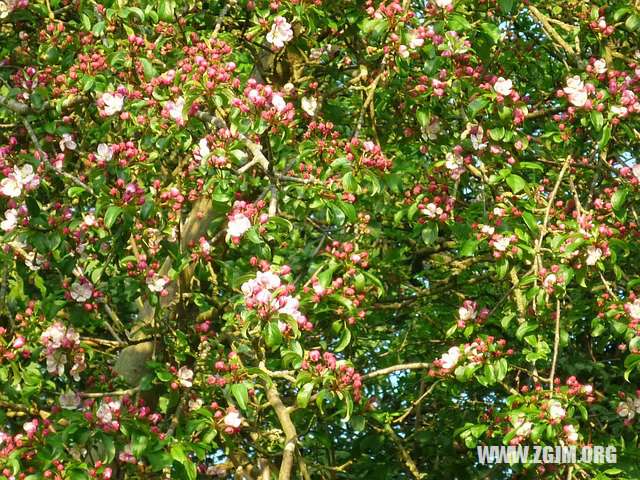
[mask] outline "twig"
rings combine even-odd
[[[237,0],[230,0],[223,8],[217,20],[216,25],[212,34],[212,38],[216,39],[219,32],[223,22],[224,17],[225,17],[231,8],[237,4]]]
[[[408,452],[404,447],[400,438],[393,430],[389,424],[385,424],[384,430],[390,435],[396,444],[403,460],[408,469],[413,476],[416,480],[420,480],[426,476],[426,474],[421,474],[418,469],[415,463],[411,458]]]
[[[412,402],[412,404],[405,412],[402,416],[393,421],[395,423],[401,423],[413,410],[417,406],[433,391],[436,385],[442,381],[441,379],[434,382],[416,401]]]
[[[547,231],[547,227],[549,219],[550,211],[552,205],[565,173],[571,160],[571,156],[568,156],[565,161],[559,174],[553,189],[549,197],[543,222],[540,229],[540,233],[534,249],[535,261],[535,272],[537,277],[539,270],[542,266],[540,256],[542,242]]]
[[[362,380],[367,380],[392,373],[397,371],[406,370],[424,369],[428,369],[432,367],[432,363],[420,362],[415,363],[403,364],[396,365],[378,370],[365,374],[361,376]]]
[[[128,389],[109,392],[80,393],[81,396],[87,398],[101,398],[109,396],[110,397],[120,397],[129,396],[133,395],[141,390],[140,386]]]
[[[560,334],[560,318],[561,314],[560,309],[560,300],[559,297],[556,301],[556,313],[554,346],[553,353],[551,369],[549,377],[550,390],[553,390],[555,372],[558,353],[559,348]]]
[[[41,157],[42,163],[45,169],[52,171],[58,175],[68,179],[78,186],[88,191],[92,196],[96,196],[92,188],[74,176],[57,168],[47,161],[45,155],[30,123],[26,117],[23,117],[22,120],[24,125]]]

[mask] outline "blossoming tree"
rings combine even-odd
[[[630,1],[444,0],[214,0],[199,2],[188,0],[0,0],[0,479],[272,479],[511,478],[639,478],[637,424],[640,413],[639,180],[640,10]],[[617,465],[561,464],[478,465],[476,445],[594,445],[617,446]]]

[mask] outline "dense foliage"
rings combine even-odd
[[[187,0],[0,0],[0,479],[234,479],[549,478],[640,478],[637,429],[640,406],[639,186],[640,8],[632,1],[430,0],[214,0],[198,2]],[[476,445],[591,445],[617,446],[617,464],[478,465]]]

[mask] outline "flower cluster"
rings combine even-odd
[[[588,95],[596,90],[592,84],[584,84],[580,77],[577,75],[567,79],[567,86],[562,90],[567,94],[569,102],[576,107],[582,107],[591,106],[591,103],[588,99]]]
[[[640,415],[640,389],[634,397],[628,396],[624,401],[620,402],[618,406],[616,411],[621,417],[625,418],[624,422],[626,426],[630,426],[632,422],[636,415]]]
[[[313,329],[313,325],[299,310],[300,303],[298,299],[290,295],[295,289],[295,284],[282,284],[281,275],[287,275],[291,269],[286,265],[281,268],[279,273],[272,271],[270,266],[265,260],[260,263],[262,271],[258,271],[255,278],[243,283],[241,289],[245,297],[246,308],[256,310],[261,318],[265,318],[274,313],[291,316],[300,328],[307,330]],[[280,331],[286,331],[290,327],[287,323],[279,321]]]
[[[451,372],[456,366],[461,364],[463,359],[467,361],[466,364],[482,364],[492,357],[498,357],[504,355],[511,355],[515,352],[512,349],[504,350],[506,342],[503,338],[496,341],[494,337],[490,336],[485,340],[478,338],[471,343],[467,343],[461,348],[458,346],[453,346],[438,359],[434,360],[433,365],[440,369],[437,371],[431,370],[429,375],[445,375]]]
[[[317,350],[311,350],[302,363],[301,369],[308,370],[320,375],[333,375],[337,377],[336,386],[337,390],[344,390],[349,387],[353,387],[354,391],[354,402],[359,402],[361,398],[362,381],[361,376],[353,367],[349,366],[342,360],[337,360],[334,354],[330,352],[325,352],[322,354]]]
[[[386,159],[379,145],[377,145],[372,141],[367,141],[361,142],[359,138],[353,138],[345,145],[346,158],[352,162],[358,162],[363,165],[383,171],[392,168],[394,161]],[[363,152],[358,152],[358,147],[362,148]]]
[[[264,213],[260,214],[260,210],[264,207],[264,201],[259,201],[255,204],[239,200],[234,203],[233,210],[228,213],[229,222],[227,229],[228,233],[234,244],[238,244],[242,236],[251,228],[252,224],[251,218],[258,217],[258,221],[262,226],[267,222],[269,218],[268,214]],[[264,233],[264,227],[260,227],[260,233]]]
[[[79,374],[86,369],[86,365],[84,361],[84,350],[79,345],[80,335],[71,327],[67,328],[60,322],[56,322],[44,331],[40,337],[40,341],[44,347],[43,352],[46,358],[47,367],[47,371],[52,374],[63,375],[69,358],[73,359],[73,365],[68,373],[77,381],[81,380]]]
[[[481,309],[483,310],[478,311],[478,303],[470,300],[465,300],[462,306],[459,307],[458,312],[459,317],[457,323],[458,328],[463,329],[465,328],[468,321],[474,321],[478,323],[482,323],[482,321],[489,316],[489,310],[486,308]]]
[[[99,113],[101,117],[108,117],[120,112],[123,111],[125,95],[120,91],[124,89],[126,95],[126,89],[122,86],[115,92],[106,92],[101,95],[97,102],[98,107],[100,108]]]
[[[293,32],[291,26],[283,16],[276,16],[270,32],[266,36],[266,40],[277,49],[283,48],[284,44],[293,39]]]
[[[23,190],[28,191],[37,189],[40,183],[40,178],[34,172],[33,168],[30,164],[26,164],[21,167],[15,166],[13,172],[8,166],[1,172],[6,176],[0,182],[0,193],[6,197],[14,198],[22,195]]]

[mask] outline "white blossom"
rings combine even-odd
[[[245,215],[241,213],[236,213],[233,217],[229,222],[228,229],[228,233],[233,237],[239,237],[243,235],[247,231],[251,228],[251,221]]]
[[[178,370],[177,375],[178,380],[182,386],[187,387],[192,387],[194,374],[193,371],[184,366]]]
[[[242,417],[240,415],[237,411],[231,411],[224,417],[224,421],[225,425],[235,428],[237,428],[241,425],[242,421]]]
[[[18,214],[17,209],[10,209],[5,212],[5,219],[0,224],[0,229],[7,231],[13,230],[17,226]]]
[[[602,74],[606,72],[607,70],[606,61],[603,59],[599,59],[594,62],[593,66],[594,70],[597,74]]]
[[[5,178],[0,181],[0,189],[4,195],[10,197],[14,198],[20,196],[22,192],[22,186],[13,174],[11,174]]]
[[[548,404],[548,411],[551,419],[562,419],[566,417],[566,410],[562,406],[560,402],[556,401],[550,401]]]
[[[59,143],[60,148],[63,152],[67,149],[70,150],[74,150],[78,147],[76,143],[73,139],[72,135],[68,134],[63,134],[62,139]]]
[[[494,85],[494,89],[499,95],[503,96],[507,96],[511,94],[513,86],[511,79],[505,79],[500,76]]]
[[[106,144],[102,143],[98,145],[97,151],[95,155],[96,160],[100,162],[107,162],[111,160],[113,156],[113,148]]]
[[[438,207],[437,205],[433,203],[429,203],[422,211],[423,214],[430,218],[434,218],[437,216],[439,217],[443,212],[442,208]]]
[[[302,109],[310,116],[314,116],[315,115],[315,111],[317,107],[317,100],[313,97],[304,97],[301,102]]]
[[[587,251],[587,255],[586,264],[591,266],[595,265],[598,260],[602,257],[602,250],[593,245],[592,245],[588,247]]]
[[[461,356],[460,348],[458,346],[454,346],[449,349],[447,353],[443,354],[440,363],[442,368],[450,370],[457,364]]]
[[[266,40],[275,47],[279,49],[283,47],[284,43],[288,42],[293,39],[293,32],[290,25],[283,16],[277,16],[274,20],[271,31],[266,35]]]
[[[71,285],[70,292],[71,297],[79,303],[83,303],[90,299],[92,295],[92,291],[91,286],[87,283],[80,284],[76,281]]]
[[[116,92],[114,93],[107,92],[102,94],[101,99],[104,104],[104,112],[109,116],[122,111],[124,103],[124,96],[121,94]]]
[[[153,292],[161,292],[167,284],[166,280],[161,276],[156,273],[151,277],[147,277],[146,283],[149,289]]]

